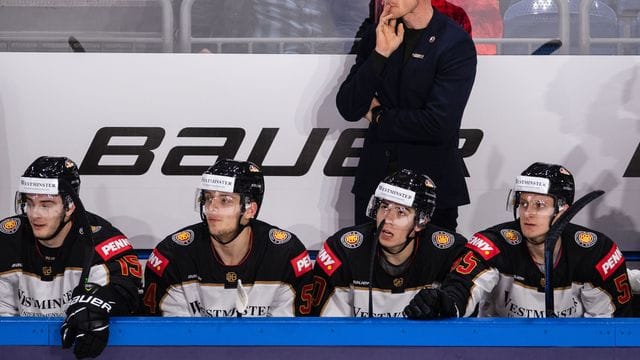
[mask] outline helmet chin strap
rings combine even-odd
[[[246,210],[243,203],[240,215],[237,220],[236,230],[230,240],[224,241],[215,235],[210,232],[203,210],[203,206],[200,207],[201,218],[206,228],[210,238],[214,240],[220,244],[225,245],[229,244],[238,238],[239,234],[248,226],[250,221],[243,225],[241,222],[242,216]]]
[[[398,254],[404,250],[412,241],[416,239],[416,235],[414,231],[414,236],[407,236],[404,243],[403,243],[401,248],[397,251],[391,251],[391,249],[390,248],[386,246],[380,245],[383,251],[389,254],[394,255]]]
[[[217,242],[223,245],[225,245],[229,244],[238,238],[240,233],[248,226],[248,222],[246,225],[241,224],[241,215],[238,219],[237,224],[237,229],[234,233],[231,239],[225,242],[220,239],[209,231],[208,227],[207,225],[207,230],[209,234],[210,237]]]
[[[405,241],[402,245],[402,246],[399,250],[394,252],[388,247],[380,244],[380,246],[383,250],[385,252],[391,255],[395,255],[401,253],[412,241],[416,239],[417,235],[417,233],[414,228],[408,235],[405,239]],[[415,219],[415,225],[419,224],[418,223],[418,219]],[[413,232],[413,236],[408,236],[412,234]]]

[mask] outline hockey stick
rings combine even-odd
[[[552,281],[553,262],[553,251],[557,240],[560,236],[566,226],[575,215],[583,208],[592,201],[604,194],[603,190],[595,190],[585,195],[573,203],[558,219],[550,228],[545,239],[544,257],[545,261],[545,313],[547,318],[556,317],[554,310],[554,301]]]
[[[88,219],[86,210],[81,201],[78,195],[68,182],[63,179],[59,179],[59,184],[63,191],[64,191],[70,195],[76,207],[77,214],[76,217],[79,221],[79,224],[83,230],[83,235],[87,238],[84,244],[86,248],[79,285],[85,286],[88,282],[90,270],[93,262],[94,250],[93,245],[92,228]]]
[[[241,318],[248,305],[248,295],[242,284],[241,278],[237,280],[237,284],[236,303],[235,302],[236,309],[236,313],[237,317]]]
[[[547,42],[538,47],[531,55],[550,55],[558,49],[563,45],[561,40],[557,39],[555,39]]]
[[[73,36],[69,36],[68,41],[68,43],[73,52],[77,52],[82,53],[86,52],[84,48],[80,42]]]
[[[377,247],[379,240],[379,236],[382,229],[385,223],[384,218],[378,226],[374,235],[370,260],[369,275],[368,293],[369,297],[368,310],[368,315],[370,318],[373,317],[373,307],[372,288],[374,267],[375,257],[377,251]]]

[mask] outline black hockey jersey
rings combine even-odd
[[[51,249],[41,246],[35,238],[26,216],[15,216],[0,221],[0,315],[7,315],[60,317],[65,316],[65,312],[74,289],[79,283],[86,253],[90,245],[93,250],[93,264],[90,271],[89,282],[109,288],[112,298],[107,300],[114,302],[112,314],[119,315],[128,314],[136,310],[139,302],[139,294],[137,290],[141,288],[142,268],[128,239],[106,220],[94,214],[89,213],[88,218],[92,227],[93,245],[86,244],[86,237],[80,235],[85,231],[74,222],[72,228],[59,249]]]
[[[533,261],[521,232],[519,222],[513,221],[495,226],[474,235],[466,245],[469,250],[461,259],[443,285],[443,289],[452,296],[461,312],[469,316],[479,304],[479,316],[489,316],[535,318],[545,316],[544,269]],[[553,280],[555,311],[557,317],[598,317],[631,316],[631,291],[624,258],[618,246],[604,234],[573,224],[568,224],[561,235],[561,249],[554,262]]]
[[[166,316],[195,316],[214,317],[237,316],[237,305],[239,300],[246,307],[241,316],[292,316],[300,314],[299,295],[304,285],[312,282],[312,263],[305,247],[294,234],[277,228],[258,220],[251,220],[250,224],[252,240],[250,250],[244,261],[236,266],[225,266],[215,253],[205,223],[199,223],[186,227],[164,239],[153,251],[148,260],[145,271],[145,291],[144,300],[145,310],[151,314],[160,314]]]
[[[323,316],[350,316],[363,317],[369,314],[369,274],[371,254],[375,230],[375,222],[365,224],[340,230],[326,241],[318,254],[314,268],[314,277],[315,314]],[[450,271],[453,262],[462,254],[466,240],[461,235],[449,232],[428,223],[425,229],[419,232],[414,250],[409,260],[410,264],[404,271],[395,276],[390,275],[383,267],[380,262],[382,254],[379,248],[375,257],[372,289],[373,305],[372,315],[376,317],[403,317],[403,309],[419,291],[426,287],[439,287],[446,274]]]

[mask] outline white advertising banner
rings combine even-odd
[[[312,55],[90,54],[0,53],[0,160],[4,167],[0,174],[0,216],[11,216],[19,178],[29,163],[40,155],[69,156],[81,166],[82,180],[80,195],[88,209],[107,218],[128,235],[136,248],[150,248],[171,232],[200,220],[193,203],[202,172],[220,156],[262,162],[266,176],[266,193],[259,218],[295,232],[310,249],[318,249],[325,238],[353,221],[352,173],[366,120],[351,124],[341,119],[335,107],[335,95],[354,60],[353,56]],[[593,189],[605,189],[606,195],[583,210],[574,221],[602,231],[618,241],[624,251],[640,250],[640,148],[640,57],[514,57],[479,57],[478,75],[462,124],[461,146],[467,170],[472,204],[460,208],[459,232],[468,237],[486,227],[513,218],[505,209],[506,197],[518,174],[536,160],[562,164],[575,174],[578,198]]]

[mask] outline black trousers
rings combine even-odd
[[[430,223],[448,230],[455,232],[457,227],[458,207],[441,209],[436,207]],[[366,215],[366,210],[370,198],[363,198],[355,195],[355,207],[354,211],[355,225],[362,224],[373,220]]]

